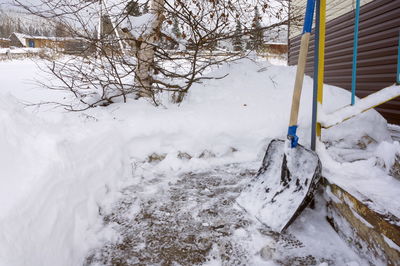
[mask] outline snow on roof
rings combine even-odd
[[[15,35],[22,45],[26,46],[26,40],[25,42],[26,37],[25,36],[27,35],[23,34],[14,32],[13,34]]]
[[[70,37],[63,37],[45,36],[40,36],[30,35],[19,33],[14,32],[13,34],[15,35],[22,44],[25,44],[25,40],[28,39],[32,39],[49,40],[58,41],[75,40],[80,39],[82,38]]]

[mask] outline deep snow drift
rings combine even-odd
[[[176,174],[192,171],[206,171],[225,164],[235,163],[259,165],[269,140],[273,138],[284,138],[286,133],[296,67],[274,66],[265,61],[242,60],[236,63],[222,66],[214,71],[215,76],[230,75],[224,79],[208,81],[194,86],[187,98],[180,106],[170,105],[156,108],[143,100],[89,110],[82,113],[66,113],[62,110],[45,107],[24,107],[20,102],[37,102],[41,100],[67,101],[65,94],[34,87],[29,79],[38,78],[36,64],[26,61],[0,62],[0,79],[2,83],[0,91],[0,167],[0,265],[80,265],[91,249],[99,247],[106,241],[115,240],[119,235],[110,227],[104,228],[102,216],[112,210],[114,202],[122,196],[123,189],[138,182],[138,177],[131,171],[140,164],[151,173],[162,173],[172,178],[163,181],[160,186],[167,186],[175,181]],[[385,203],[393,213],[400,214],[399,205],[389,200],[400,189],[400,185],[389,175],[390,167],[400,150],[399,144],[391,141],[385,120],[375,111],[371,110],[322,133],[328,148],[320,147],[320,154],[325,173],[354,190],[360,189],[359,184],[373,196],[380,195],[378,190],[390,186]],[[308,147],[310,134],[312,79],[305,77],[299,120],[300,143]],[[325,86],[324,97],[324,112],[330,113],[349,103],[350,95],[347,91],[331,86]],[[373,139],[367,148],[356,154],[361,160],[349,161],[342,150],[350,151],[364,136]],[[342,262],[360,261],[337,239],[338,250],[342,250],[345,257]],[[311,243],[315,226],[325,228],[318,222],[314,227],[300,226]],[[361,172],[366,174],[367,179],[354,180],[354,175]],[[380,186],[370,186],[368,182],[380,182]],[[348,175],[355,183],[345,182]],[[148,195],[155,195],[150,185]]]

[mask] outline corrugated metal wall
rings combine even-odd
[[[357,97],[364,97],[373,92],[388,86],[396,82],[397,58],[397,49],[400,26],[400,0],[376,0],[362,6],[360,12],[360,22],[357,77]],[[352,50],[353,44],[354,11],[351,11],[327,22],[326,39],[325,78],[325,83],[338,86],[350,90],[351,88]],[[390,123],[400,124],[400,98],[396,99],[376,109],[381,112]],[[300,36],[289,39],[289,65],[296,65],[299,50],[300,40]],[[314,42],[312,35],[306,70],[307,75],[313,76],[313,52]],[[347,0],[352,3],[352,0]]]

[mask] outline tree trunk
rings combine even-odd
[[[150,25],[150,29],[138,40],[137,45],[136,58],[137,56],[137,68],[135,72],[135,83],[139,90],[138,94],[138,98],[143,97],[152,97],[153,94],[152,81],[153,68],[155,56],[155,48],[161,37],[160,31],[164,18],[163,14],[164,8],[164,0],[151,0],[151,4],[150,13],[154,14],[155,18]]]

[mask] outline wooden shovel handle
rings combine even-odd
[[[301,95],[303,83],[307,56],[310,36],[310,33],[307,32],[302,35],[301,40],[300,50],[297,69],[293,95],[289,127],[297,125],[298,119],[299,108]]]

